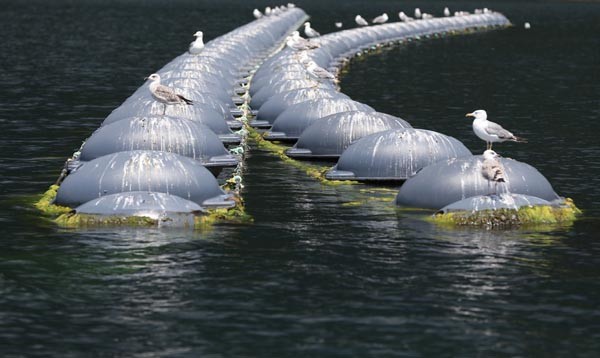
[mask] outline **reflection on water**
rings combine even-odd
[[[483,149],[464,114],[483,107],[497,121],[530,140],[528,144],[502,144],[495,148],[504,155],[531,164],[546,176],[559,194],[571,196],[584,211],[584,218],[567,227],[524,227],[510,230],[450,229],[422,220],[429,212],[408,212],[392,207],[397,188],[362,185],[325,186],[265,152],[252,147],[245,177],[247,211],[256,218],[253,225],[220,224],[207,231],[108,228],[66,231],[41,218],[29,204],[57,178],[63,162],[118,104],[143,83],[143,79],[184,50],[199,26],[209,40],[251,19],[252,5],[233,2],[225,4],[200,1],[103,3],[90,0],[78,4],[58,1],[40,11],[41,2],[17,1],[0,15],[5,28],[0,57],[10,70],[0,73],[4,91],[0,93],[0,164],[2,168],[0,191],[0,350],[3,356],[80,356],[95,352],[106,355],[276,356],[449,355],[508,355],[513,356],[590,355],[598,351],[600,243],[595,239],[600,228],[599,160],[597,91],[598,5],[578,3],[491,3],[519,26],[525,19],[534,25],[528,32],[517,26],[508,30],[415,42],[353,62],[341,82],[343,92],[383,112],[397,115],[420,127],[455,136],[475,152]],[[427,12],[440,12],[446,3],[344,2],[332,9],[329,3],[308,0],[301,5],[310,13],[312,26],[326,33],[337,17],[349,25],[357,11],[367,18],[419,6]],[[453,3],[452,8],[474,8],[475,3]]]

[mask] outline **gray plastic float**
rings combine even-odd
[[[493,210],[506,209],[517,210],[522,207],[545,206],[554,206],[558,205],[560,201],[556,201],[551,202],[537,197],[526,195],[511,193],[502,193],[498,195],[480,195],[464,199],[448,205],[438,211],[439,213],[460,212],[472,212],[486,210]]]
[[[367,135],[392,129],[411,128],[410,124],[402,119],[388,114],[377,112],[350,111],[333,114],[316,121],[303,131],[295,145],[286,151],[287,155],[294,158],[316,158],[337,159],[348,146],[354,142]]]
[[[230,207],[235,204],[222,190],[214,176],[203,166],[198,161],[172,153],[157,151],[127,151],[107,155],[82,164],[77,170],[67,176],[59,188],[54,204],[74,207],[99,197],[118,193],[134,191],[144,191],[161,192],[178,196],[194,202],[203,207]]]
[[[436,162],[453,158],[470,157],[472,154],[461,142],[454,138],[437,132],[421,129],[408,128],[404,129],[391,130],[373,134],[363,137],[348,147],[342,154],[337,163],[326,175],[326,179],[335,180],[382,181],[396,181],[405,180],[414,175],[421,169]]]
[[[95,217],[101,220],[108,217],[146,217],[157,221],[159,226],[181,226],[194,227],[195,222],[194,217],[206,211],[205,209],[193,202],[174,195],[170,195],[165,193],[151,192],[126,192],[109,195],[94,199],[79,206],[74,210],[78,214],[83,214]]]
[[[316,121],[332,114],[343,112],[352,111],[375,112],[375,110],[368,105],[355,101],[347,99],[326,99],[321,99],[306,101],[291,106],[279,115],[273,123],[271,130],[266,133],[264,139],[271,140],[294,141],[298,139],[303,131]]]
[[[87,139],[81,150],[80,161],[89,161],[105,155],[121,151],[140,150],[154,150],[170,152],[195,159],[214,173],[218,174],[219,169],[223,167],[232,167],[238,165],[238,159],[229,153],[216,134],[205,125],[187,119],[164,117],[135,117],[123,120],[101,127],[93,133],[91,137]]]
[[[301,88],[303,89],[292,90],[277,94],[268,99],[260,108],[257,115],[257,119],[266,121],[271,124],[272,124],[281,113],[291,106],[301,102],[323,98],[351,99],[346,95],[332,89],[316,88]]]
[[[404,183],[396,197],[396,204],[400,206],[417,208],[438,209],[460,200],[475,196],[509,192],[537,197],[551,202],[559,198],[548,181],[540,172],[530,165],[512,159],[504,158],[498,159],[504,167],[506,183],[497,183],[497,186],[485,179],[481,174],[482,156],[477,156],[442,161],[424,168]]]
[[[268,87],[264,87],[253,96],[249,104],[252,109],[259,110],[263,104],[276,94],[292,90],[304,88],[309,88],[334,89],[332,85],[328,83],[319,82],[315,80],[308,80],[305,79],[301,80],[282,80],[274,83]]]

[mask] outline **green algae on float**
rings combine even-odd
[[[329,167],[321,166],[298,161],[287,156],[285,152],[289,147],[279,144],[276,142],[265,140],[260,133],[253,128],[248,127],[249,137],[257,143],[258,147],[278,156],[285,162],[290,164],[299,169],[304,170],[307,175],[318,180],[323,184],[332,186],[343,185],[348,185],[363,184],[356,181],[329,180],[325,178],[326,172],[330,169]]]
[[[442,225],[455,226],[469,226],[506,227],[512,227],[526,225],[567,224],[573,222],[581,212],[575,205],[572,199],[567,198],[561,206],[540,205],[536,206],[524,206],[518,209],[509,209],[505,208],[493,210],[467,211],[456,211],[445,213],[436,213],[431,217],[431,221]]]
[[[38,201],[33,204],[39,210],[45,214],[53,216],[58,215],[69,212],[73,209],[67,207],[53,204],[54,198],[56,197],[59,186],[55,184],[50,186],[48,190],[44,193]]]
[[[153,218],[145,216],[94,215],[77,213],[71,208],[52,204],[59,187],[58,185],[52,185],[34,205],[39,210],[46,215],[56,217],[53,221],[61,227],[70,228],[79,228],[105,226],[153,227],[168,226],[172,226],[177,222],[179,227],[192,227],[198,229],[205,229],[213,224],[221,222],[238,223],[253,223],[253,217],[245,212],[243,201],[240,197],[234,197],[236,204],[233,208],[223,209],[209,209],[206,214],[195,216],[190,222],[171,217],[161,218]]]

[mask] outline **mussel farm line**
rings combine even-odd
[[[152,86],[142,86],[104,120],[101,126],[67,162],[59,180],[37,203],[37,207],[54,216],[60,214],[55,220],[60,225],[71,227],[98,225],[135,225],[201,227],[217,220],[248,222],[253,219],[245,213],[242,195],[245,152],[249,150],[248,139],[325,183],[332,184],[361,182],[406,181],[396,196],[395,205],[438,210],[437,222],[464,225],[488,225],[497,226],[528,223],[572,221],[578,211],[571,201],[558,196],[544,177],[532,167],[524,163],[503,161],[509,178],[524,178],[506,182],[507,192],[493,196],[485,193],[485,182],[481,177],[481,158],[473,155],[459,140],[440,133],[414,128],[403,119],[380,112],[341,93],[337,85],[337,76],[352,58],[375,52],[382,47],[423,39],[510,26],[508,19],[497,12],[376,25],[341,31],[306,40],[294,31],[309,17],[300,8],[283,8],[278,13],[263,17],[200,46],[176,58],[150,77]],[[167,106],[151,97],[161,80],[185,99],[185,104]],[[445,201],[434,201],[444,195],[426,189],[433,179],[421,173],[434,173],[432,178],[450,177],[450,185],[443,186]],[[338,159],[332,169],[305,162],[300,159]],[[292,149],[278,142],[296,142]],[[456,160],[465,162],[457,172]]]
[[[36,203],[36,207],[53,218],[60,226],[77,227],[112,225],[200,227],[218,220],[241,222],[253,221],[245,212],[241,192],[249,126],[253,125],[247,101],[248,78],[265,59],[281,48],[289,34],[309,17],[299,8],[281,6],[279,11],[251,22],[205,44],[198,40],[190,45],[190,50],[171,61],[149,79],[168,86],[193,105],[169,105],[155,101],[148,85],[143,85],[120,106],[113,110],[101,125],[67,161],[58,180]],[[217,177],[225,183],[220,187]]]
[[[489,187],[490,181],[482,175],[483,158],[472,154],[459,140],[433,131],[412,128],[406,121],[388,114],[377,112],[371,107],[353,100],[338,91],[337,77],[343,68],[352,58],[375,52],[383,46],[448,35],[465,34],[510,26],[509,20],[500,13],[488,11],[481,14],[457,16],[362,27],[328,34],[304,43],[299,40],[265,62],[252,78],[250,93],[252,110],[258,110],[257,118],[273,125],[265,134],[251,133],[261,146],[271,151],[325,183],[356,182],[404,182],[395,200],[397,207],[438,210],[433,221],[445,224],[505,227],[526,224],[571,223],[579,212],[572,201],[556,194],[547,180],[533,166],[503,158],[496,163],[507,170],[503,193],[491,194]],[[337,164],[330,169],[301,161],[303,159],[338,159]],[[282,144],[295,142],[292,148],[287,148]],[[440,168],[432,175],[425,175],[432,172],[429,168]]]

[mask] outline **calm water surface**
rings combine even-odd
[[[397,114],[417,127],[440,131],[460,139],[475,153],[484,149],[463,114],[481,108],[516,134],[529,138],[529,144],[501,144],[496,148],[501,154],[536,166],[550,181],[559,194],[573,198],[584,211],[584,217],[571,226],[513,230],[443,229],[392,207],[391,201],[397,189],[366,186],[326,187],[255,147],[248,158],[245,199],[255,225],[219,225],[209,232],[137,229],[62,230],[39,216],[30,203],[56,179],[63,162],[115,107],[143,83],[143,79],[185,50],[197,28],[210,40],[251,20],[251,9],[268,3],[189,1],[35,1],[0,1],[4,40],[0,42],[0,165],[2,169],[0,192],[0,356],[295,356],[596,356],[600,350],[600,160],[599,125],[600,4],[580,2],[438,2],[346,1],[333,7],[322,1],[297,1],[312,17],[313,26],[324,33],[332,30],[335,19],[350,24],[356,12],[369,19],[386,10],[390,15],[417,7],[438,14],[447,3],[453,10],[487,6],[504,12],[517,26],[506,30],[417,42],[354,61],[342,79],[343,92],[386,113]],[[524,20],[533,23],[530,31],[522,30]]]

